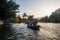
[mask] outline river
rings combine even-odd
[[[12,23],[10,28],[8,28],[0,29],[0,40],[60,40],[60,24],[58,23],[37,23],[41,26],[40,30],[37,31],[27,28],[27,25],[23,23]]]

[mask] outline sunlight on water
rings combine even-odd
[[[40,29],[40,32],[39,32],[42,38],[43,37],[45,39],[56,37],[54,33],[51,31],[46,30],[42,29]]]
[[[43,27],[39,30],[41,31],[39,32],[43,38],[47,39],[45,40],[52,39],[50,40],[55,40],[59,39],[58,34],[59,36],[60,31],[59,27],[60,29],[60,24],[55,23],[57,24],[54,23],[38,23]]]
[[[39,23],[39,24],[41,27],[39,31],[35,31],[31,29],[27,28],[27,25],[23,23],[19,24],[21,23],[18,24],[17,22],[16,24],[12,24],[12,28],[15,30],[11,31],[14,33],[10,33],[8,38],[7,39],[20,40],[59,40],[60,38],[60,24],[50,23]]]

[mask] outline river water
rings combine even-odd
[[[38,29],[38,31],[27,28],[27,25],[23,23],[12,23],[10,28],[8,28],[0,29],[0,40],[60,40],[60,24],[58,23],[38,23],[41,27],[39,31]]]

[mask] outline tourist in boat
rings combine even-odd
[[[26,24],[27,24],[27,27],[32,27],[32,23],[29,19]]]
[[[36,26],[37,25],[37,21],[33,21],[33,26]]]

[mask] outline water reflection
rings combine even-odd
[[[21,40],[36,40],[40,39],[40,36],[38,35],[38,31],[36,31],[29,29],[27,27],[23,27],[27,25],[22,24],[24,25],[20,24],[20,25],[17,24],[15,25],[13,25],[14,28],[14,26],[16,27],[14,29],[16,29],[12,32],[14,32],[12,36],[11,34],[9,38],[8,36],[8,39]],[[16,25],[19,25],[18,26],[17,28]]]
[[[1,27],[0,28],[0,40],[6,40],[6,39],[11,32],[12,31],[10,25],[9,27],[3,26]]]
[[[60,36],[60,28],[60,24],[56,23],[39,23],[42,27],[43,28],[39,30],[41,30],[40,33],[43,39],[48,40],[60,40],[60,37],[59,38],[58,35]]]
[[[17,24],[12,24],[11,27],[6,27],[0,28],[0,40],[60,40],[60,24],[50,23],[40,23],[38,24],[42,26],[43,27],[39,29],[41,30],[38,31],[30,29],[28,29],[26,24],[22,23],[21,24],[15,23]]]

